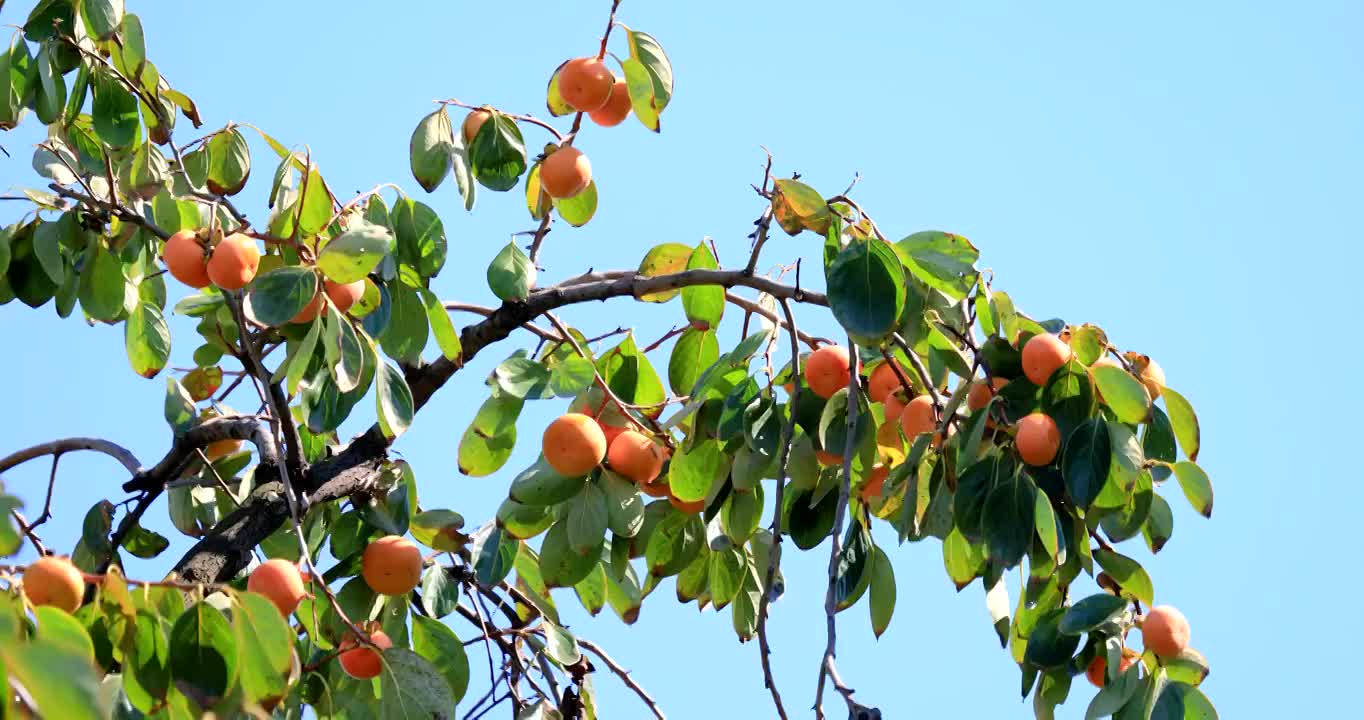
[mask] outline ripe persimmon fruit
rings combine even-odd
[[[906,437],[912,441],[918,434],[935,431],[937,424],[937,412],[931,397],[927,395],[917,395],[904,408],[900,416],[901,427]]]
[[[461,127],[461,134],[466,146],[471,143],[484,123],[492,117],[492,111],[481,108],[470,111],[463,121]]]
[[[884,402],[889,395],[903,387],[898,374],[897,376],[898,363],[883,362],[872,371],[868,384],[868,395],[872,402]]]
[[[569,60],[558,70],[558,87],[560,95],[565,102],[575,110],[590,113],[600,109],[607,104],[611,94],[615,78],[602,60],[594,57],[581,57]]]
[[[1174,607],[1167,605],[1153,607],[1141,623],[1144,646],[1160,658],[1168,659],[1176,657],[1188,647],[1190,638],[1190,626],[1184,615]]]
[[[825,345],[811,353],[804,366],[804,375],[807,386],[819,396],[828,399],[840,389],[848,386],[850,369],[850,357],[847,349],[838,345]]]
[[[1030,338],[1023,348],[1021,355],[1024,373],[1031,382],[1039,386],[1044,385],[1053,373],[1068,362],[1073,354],[1070,346],[1056,335],[1049,333],[1041,333]]]
[[[354,637],[347,637],[341,644],[338,659],[344,671],[352,677],[359,679],[371,679],[378,676],[382,671],[382,662],[379,651],[371,647],[360,645]],[[375,629],[368,635],[371,643],[382,650],[393,647],[391,639],[381,630]]]
[[[705,500],[701,499],[693,501],[684,501],[679,499],[669,491],[668,498],[669,502],[673,507],[682,512],[692,514],[702,513],[705,509]]]
[[[1095,687],[1102,688],[1106,685],[1106,657],[1102,653],[1093,659],[1086,670],[1086,675],[1088,679]],[[1118,673],[1120,675],[1128,670],[1135,663],[1135,658],[1128,655],[1125,649],[1120,663]]]
[[[609,444],[607,460],[612,470],[640,485],[651,483],[660,473],[663,463],[663,456],[654,441],[642,434],[631,430],[624,430]]]
[[[818,449],[815,453],[818,463],[823,466],[833,467],[834,466],[841,466],[843,462],[843,455],[839,453],[830,452]]]
[[[968,408],[972,411],[978,411],[985,407],[997,392],[1001,388],[1008,382],[1001,378],[993,378],[988,384],[983,380],[974,382],[968,392],[967,401]]]
[[[208,276],[217,287],[226,290],[240,290],[254,279],[260,263],[260,253],[255,240],[245,235],[235,233],[224,238],[214,249],[207,266]]]
[[[307,595],[302,575],[296,564],[280,558],[275,558],[266,561],[252,570],[247,583],[247,590],[263,595],[273,603],[286,618],[293,613],[300,603]]]
[[[631,110],[631,102],[626,84],[623,78],[616,75],[607,102],[602,107],[589,113],[591,120],[600,126],[611,127],[618,125],[627,117]]]
[[[414,543],[400,536],[388,535],[377,539],[370,543],[363,552],[361,574],[368,586],[377,593],[389,596],[398,596],[407,594],[419,584],[423,563],[421,551]]]
[[[1015,444],[1020,456],[1026,464],[1034,466],[1046,466],[1054,460],[1060,448],[1061,440],[1059,428],[1053,419],[1041,412],[1034,412],[1019,420],[1016,431]]]
[[[28,565],[24,573],[23,593],[34,606],[51,606],[73,614],[82,604],[84,598],[85,580],[81,571],[67,557],[53,556],[45,556]]]
[[[873,498],[880,497],[883,492],[885,480],[887,479],[890,469],[886,464],[879,464],[874,466],[863,486],[861,492],[861,497],[864,502],[868,502]]]
[[[173,234],[167,239],[162,257],[170,274],[185,285],[198,289],[206,287],[211,283],[207,268],[207,260],[203,246],[199,242],[196,231],[191,230],[182,230]]]
[[[545,431],[542,440],[542,451],[546,460],[555,471],[567,477],[575,477],[585,475],[602,462],[606,455],[607,448],[606,439],[601,427],[593,417],[579,413],[568,413],[552,421]]]
[[[569,198],[577,195],[586,189],[591,182],[592,176],[591,166],[586,156],[579,150],[571,146],[563,146],[551,153],[542,161],[540,169],[540,180],[543,190],[551,197],[557,199]]]

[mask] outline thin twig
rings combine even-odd
[[[613,673],[617,675],[627,687],[631,689],[637,695],[659,720],[666,720],[665,716],[655,701],[630,675],[627,671],[606,654],[603,649],[591,641],[578,637],[577,641],[580,646],[599,657]]]
[[[562,336],[567,339],[577,354],[592,365],[595,382],[606,396],[609,401],[613,403],[624,417],[647,435],[654,434],[653,430],[640,421],[630,410],[626,403],[619,398],[592,363],[592,359],[560,320],[551,313],[545,312],[545,316]]]
[[[21,533],[28,538],[40,556],[45,556],[51,553],[46,547],[39,536],[34,531],[36,524],[30,525],[22,514],[15,508],[11,513],[18,525]]]
[[[489,318],[496,310],[492,308],[473,304],[449,301],[441,303],[447,311],[465,312]],[[522,323],[521,327],[548,342],[563,342],[563,337],[530,323]]]

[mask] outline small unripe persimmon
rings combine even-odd
[[[967,405],[971,411],[979,411],[987,405],[999,389],[1008,382],[1001,378],[993,378],[988,386],[984,380],[974,382],[968,392]]]
[[[625,80],[616,75],[610,95],[605,105],[598,109],[590,112],[589,116],[595,124],[605,127],[612,127],[618,125],[627,117],[631,110],[631,102]]]
[[[240,290],[254,279],[260,263],[260,253],[255,240],[245,235],[235,233],[224,238],[214,249],[207,266],[208,276],[217,287],[226,290]]]
[[[1095,657],[1088,666],[1086,673],[1087,678],[1095,687],[1102,688],[1106,685],[1106,657],[1101,654]],[[1118,676],[1127,671],[1134,664],[1135,660],[1124,651],[1119,667]]]
[[[904,408],[900,416],[901,427],[906,437],[912,441],[918,434],[935,431],[937,424],[937,412],[931,397],[927,395],[917,395]]]
[[[565,102],[575,110],[588,113],[601,109],[609,100],[615,80],[614,76],[602,60],[591,57],[580,57],[568,61],[558,70],[558,87],[560,95]]]
[[[885,480],[887,479],[890,469],[886,464],[879,464],[874,466],[862,488],[861,493],[861,497],[864,502],[868,502],[873,498],[880,497],[883,492]]]
[[[843,465],[843,455],[835,453],[830,453],[826,450],[816,450],[814,453],[814,460],[820,461],[820,465],[823,465],[827,468],[834,468],[832,466]]]
[[[1141,624],[1144,647],[1162,659],[1168,659],[1176,657],[1188,647],[1190,638],[1190,627],[1188,621],[1181,612],[1172,606],[1162,605],[1154,608],[1147,614]]]
[[[173,234],[167,239],[162,257],[170,274],[185,285],[198,289],[206,288],[210,283],[207,267],[207,258],[194,230],[183,230]]]
[[[382,671],[382,661],[379,651],[371,647],[361,645],[353,638],[349,637],[342,641],[338,659],[344,671],[352,677],[363,680],[377,677]],[[369,634],[370,643],[383,650],[394,647],[391,640],[382,630],[375,630]]]
[[[850,369],[850,357],[847,349],[838,345],[825,345],[811,353],[804,366],[804,376],[808,387],[820,397],[827,399],[834,395],[840,389],[848,386]]]
[[[663,457],[657,446],[651,439],[640,433],[625,429],[609,444],[607,460],[612,470],[640,485],[650,483],[659,476],[663,463]]]
[[[303,578],[296,564],[280,558],[268,560],[255,568],[248,577],[247,590],[263,595],[273,603],[286,618],[293,613],[300,603],[307,595]]]
[[[542,161],[539,175],[542,189],[552,198],[561,199],[573,197],[584,191],[592,181],[591,165],[586,156],[579,150],[571,146],[563,146],[551,153]]]
[[[399,596],[407,594],[419,584],[423,562],[420,549],[412,542],[400,536],[390,535],[373,540],[363,552],[361,574],[368,586],[377,593],[389,596]]]
[[[898,363],[884,362],[874,369],[869,379],[868,386],[868,395],[872,402],[884,402],[889,395],[903,387],[900,378],[901,373],[897,375]]]
[[[552,421],[545,431],[542,440],[542,451],[546,461],[556,472],[567,477],[578,477],[586,474],[602,462],[606,455],[607,448],[606,439],[601,427],[593,417],[579,413],[568,413]]]
[[[1068,362],[1073,354],[1070,346],[1056,335],[1049,333],[1041,333],[1030,338],[1023,348],[1021,355],[1024,373],[1031,382],[1040,386],[1044,385],[1054,372]]]
[[[475,109],[468,113],[462,123],[461,128],[461,134],[466,145],[470,144],[482,126],[492,115],[491,111],[484,109]]]
[[[35,561],[27,567],[24,573],[23,590],[26,597],[34,606],[51,606],[72,614],[81,606],[84,597],[85,583],[83,574],[68,558],[55,556],[45,556]]]
[[[1060,448],[1061,438],[1058,426],[1053,419],[1043,413],[1036,412],[1023,417],[1017,424],[1015,444],[1020,456],[1026,464],[1034,466],[1044,466],[1050,464],[1055,458]]]

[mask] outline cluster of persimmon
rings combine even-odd
[[[1162,605],[1153,608],[1137,622],[1141,630],[1145,649],[1156,657],[1158,661],[1169,661],[1181,655],[1189,647],[1190,629],[1188,621],[1180,611],[1172,606]],[[1086,670],[1086,676],[1093,685],[1102,688],[1107,684],[1107,659],[1102,653],[1092,659]],[[1116,677],[1125,672],[1141,657],[1134,649],[1123,647]]]
[[[585,114],[599,126],[612,127],[620,124],[631,112],[631,102],[625,80],[611,72],[600,57],[580,57],[565,61],[554,74],[561,98],[572,109]],[[592,167],[586,155],[573,146],[570,138],[548,153],[540,163],[539,180],[542,191],[552,199],[567,199],[582,193],[592,183]],[[492,108],[484,107],[469,111],[461,126],[461,134],[466,145],[471,144],[485,122],[493,116]]]
[[[586,412],[568,412],[548,424],[542,438],[542,452],[547,463],[558,473],[566,477],[584,476],[603,464],[614,473],[633,482],[651,497],[667,497],[675,507],[686,512],[701,512],[704,503],[682,501],[672,495],[665,479],[660,478],[669,449],[642,432],[615,423],[616,418],[607,409],[604,402],[595,408],[585,408]],[[620,415],[620,421],[628,422]]]
[[[167,238],[163,255],[168,272],[179,281],[195,289],[203,289],[211,284],[223,290],[239,290],[250,284],[257,274],[260,262],[260,253],[255,240],[244,234],[236,233],[227,235],[210,248],[205,240],[207,233],[191,230],[181,230]],[[328,300],[341,312],[346,312],[362,297],[365,288],[364,279],[349,283],[338,283],[322,278],[318,291],[307,305],[290,319],[290,323],[307,323],[316,318]]]

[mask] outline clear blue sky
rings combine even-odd
[[[1341,621],[1361,583],[1353,568],[1360,471],[1344,452],[1358,335],[1343,325],[1360,260],[1364,111],[1359,92],[1361,6],[1347,2],[966,3],[624,2],[621,19],[658,37],[676,67],[676,94],[656,137],[631,120],[612,131],[588,125],[579,144],[590,156],[602,195],[599,215],[586,229],[557,228],[547,240],[542,283],[594,268],[633,267],[652,244],[716,238],[723,265],[744,260],[765,143],[783,175],[795,170],[828,195],[862,175],[854,195],[893,237],[935,228],[965,234],[1025,312],[1102,325],[1117,344],[1153,355],[1201,414],[1204,454],[1218,496],[1212,521],[1195,516],[1174,487],[1165,492],[1176,512],[1174,537],[1158,558],[1131,547],[1154,576],[1157,600],[1181,607],[1214,671],[1204,687],[1226,718],[1334,717],[1358,660]],[[200,104],[209,130],[229,120],[253,122],[290,145],[306,145],[339,196],[392,180],[421,195],[407,168],[408,134],[436,97],[450,97],[541,115],[547,74],[565,57],[590,53],[602,28],[607,0],[517,5],[417,0],[400,3],[181,2],[130,0],[146,27],[150,60]],[[864,604],[840,616],[840,668],[861,699],[896,717],[1031,717],[1018,695],[1018,670],[994,638],[978,584],[956,594],[945,574],[937,541],[899,546],[881,529],[899,581],[899,605],[888,633],[873,640]],[[7,411],[1,451],[78,433],[113,438],[150,463],[169,446],[161,411],[164,382],[139,380],[126,366],[120,328],[94,327],[12,303],[0,311],[10,350],[0,357]],[[647,601],[636,627],[568,611],[573,630],[606,646],[678,718],[769,717],[755,644],[737,644],[728,617],[675,605],[671,580]],[[513,472],[534,458],[540,429],[561,403],[530,406],[521,418],[522,443],[503,473],[477,481],[457,474],[452,451],[481,399],[485,372],[518,345],[489,348],[429,405],[395,449],[415,465],[424,506],[459,508],[475,526],[493,513]],[[468,215],[447,183],[429,201],[444,217],[453,258],[434,285],[442,297],[492,305],[483,269],[511,232],[529,228],[521,191],[483,195]],[[806,714],[824,638],[821,602],[827,545],[785,557],[789,592],[773,609],[775,665],[788,706]],[[49,540],[69,552],[85,509],[124,480],[116,463],[96,455],[64,458]],[[679,305],[641,307],[620,301],[564,311],[588,335],[630,323],[649,342],[682,318]],[[39,127],[31,121],[1,139],[0,184],[35,184],[28,157]],[[606,718],[643,717],[644,709],[613,678],[596,680]],[[257,145],[255,177],[240,205],[259,222],[273,162]],[[36,462],[6,476],[6,486],[38,505],[48,468]],[[817,238],[775,236],[766,258],[817,257]],[[131,565],[140,576],[159,576],[186,546],[179,541],[162,559]],[[1079,680],[1061,716],[1081,717],[1092,690]],[[189,364],[191,324],[176,321],[175,363]],[[807,308],[804,326],[834,336],[833,320]],[[10,2],[0,20],[17,23],[33,3]],[[475,693],[487,678],[483,656],[471,652]],[[366,403],[346,429],[358,433],[373,415]],[[151,526],[174,535],[159,505]],[[0,203],[0,220],[14,220],[18,203]]]

